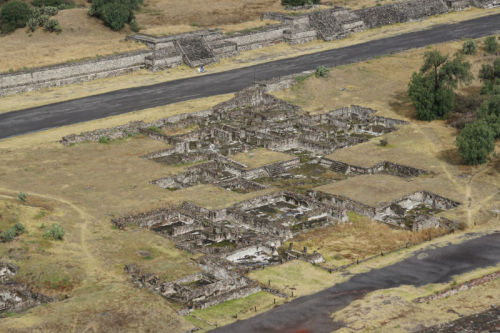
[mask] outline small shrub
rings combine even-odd
[[[20,223],[18,221],[17,224],[16,222],[12,228],[15,230],[17,236],[18,235],[25,233],[26,231],[25,227]]]
[[[14,228],[10,228],[4,231],[0,234],[0,238],[2,242],[9,242],[13,240],[16,236],[16,231]]]
[[[457,229],[461,231],[465,230],[466,228],[467,230],[467,223],[464,221],[460,221],[456,226]]]
[[[49,19],[44,25],[44,29],[47,31],[52,32],[54,32],[58,33],[62,31],[62,28],[59,23],[58,20],[54,19]]]
[[[103,8],[103,20],[112,30],[117,31],[123,28],[124,25],[129,21],[130,13],[129,9],[125,6],[119,3],[108,3]]]
[[[44,6],[39,9],[40,13],[40,15],[44,15],[53,16],[57,15],[59,10],[57,7],[51,6]]]
[[[17,196],[20,201],[25,202],[28,196],[28,194],[24,192],[22,192],[18,193],[18,196]]]
[[[38,17],[39,22],[39,26],[41,27],[44,27],[48,22],[50,18],[48,15],[40,15],[39,19]]]
[[[34,32],[39,26],[39,19],[37,18],[30,18],[27,23],[27,26],[30,31]]]
[[[474,55],[477,51],[477,42],[473,40],[470,40],[463,43],[462,52],[467,55]]]
[[[57,224],[52,224],[52,226],[48,229],[45,232],[44,237],[48,239],[57,240],[63,240],[65,233],[64,228],[61,226]]]
[[[138,32],[140,31],[140,27],[135,19],[134,19],[129,23],[130,29],[134,32]]]
[[[69,0],[31,0],[31,4],[36,7],[55,7],[59,9],[63,9],[70,8],[74,7],[74,2]]]
[[[288,6],[292,7],[309,5],[318,4],[320,3],[320,0],[281,0],[281,4],[284,6]]]
[[[29,20],[31,13],[29,6],[25,2],[17,1],[12,1],[5,4],[2,8],[0,12],[0,21],[2,22],[1,29],[3,33],[13,32],[15,29],[25,27],[28,20]]]
[[[148,129],[148,130],[153,132],[160,133],[161,131],[161,129],[156,126],[150,126]]]
[[[498,43],[495,37],[494,36],[490,36],[486,38],[484,42],[485,46],[485,50],[489,53],[495,53],[498,49]]]
[[[315,75],[317,77],[322,77],[324,78],[328,76],[329,70],[327,67],[323,66],[319,66],[316,68]]]
[[[385,139],[381,139],[380,142],[380,146],[383,146],[384,147],[388,145],[388,141]]]
[[[103,136],[101,137],[100,137],[98,142],[101,144],[109,144],[111,140],[110,139],[109,137]]]

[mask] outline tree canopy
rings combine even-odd
[[[408,94],[417,110],[419,120],[427,120],[442,119],[453,109],[455,100],[455,94],[454,90],[462,83],[469,84],[473,78],[473,76],[470,70],[471,64],[463,59],[461,55],[456,55],[451,60],[448,55],[443,55],[438,51],[434,50],[425,53],[424,58],[424,63],[418,73],[413,73],[408,89]]]
[[[495,144],[493,131],[483,119],[472,123],[466,124],[464,128],[456,138],[456,144],[459,152],[465,162],[474,165],[484,163],[487,157],[494,149]]]

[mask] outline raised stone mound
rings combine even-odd
[[[247,296],[260,291],[261,289],[258,283],[243,276],[224,260],[219,258],[213,259],[202,257],[198,262],[201,272],[187,276],[172,282],[163,281],[157,276],[151,273],[144,272],[134,264],[126,265],[125,270],[128,274],[132,282],[138,286],[148,288],[170,300],[180,303],[185,307],[184,311],[185,313],[195,309],[202,309],[230,300]]]
[[[365,26],[363,22],[355,13],[343,8],[334,8],[327,10],[314,12],[309,15],[309,23],[317,32],[318,36],[324,40],[330,40],[343,38],[351,33],[365,30]]]
[[[417,20],[425,18],[425,17],[445,13],[449,11],[448,7],[442,0],[411,0],[409,1],[393,3],[385,5],[366,8],[354,11],[355,14],[360,17],[368,28],[373,28],[397,23],[401,23],[413,20]]]
[[[500,7],[500,0],[473,0],[474,4],[478,7],[483,8],[491,8]]]

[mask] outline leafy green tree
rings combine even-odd
[[[493,95],[489,100],[485,101],[477,111],[477,118],[485,121],[492,130],[495,137],[495,139],[500,139],[500,94],[498,95]]]
[[[132,26],[138,28],[134,19],[135,17],[133,13],[134,10],[138,10],[143,2],[143,0],[92,0],[92,4],[88,12],[90,16],[94,16],[101,19],[113,30],[119,30],[123,27],[125,23],[132,23]]]
[[[2,8],[0,12],[1,32],[6,33],[11,32],[18,28],[25,27],[27,22],[30,17],[31,11],[29,7],[25,2],[19,1],[12,1],[5,4]]]
[[[493,65],[487,64],[482,64],[481,68],[479,72],[479,77],[484,84],[481,93],[484,94],[489,94],[493,92],[495,85],[500,85],[500,58],[496,58]]]
[[[413,74],[408,89],[408,94],[416,108],[419,120],[428,120],[441,119],[447,115],[454,107],[455,95],[454,89],[461,83],[469,84],[473,77],[470,70],[471,64],[467,62],[459,55],[450,60],[448,56],[442,54],[438,51],[430,51],[425,53],[424,58],[424,63],[419,72]]]
[[[475,165],[485,163],[487,157],[494,149],[495,144],[493,131],[484,120],[479,120],[472,123],[466,124],[464,128],[456,138],[456,144],[459,153],[464,161],[468,164]]]
[[[106,24],[113,30],[117,31],[123,28],[123,27],[128,21],[130,16],[130,12],[128,8],[121,4],[117,3],[109,3],[104,6],[103,11],[103,19]]]
[[[489,53],[495,53],[498,49],[498,43],[495,36],[488,36],[484,41],[485,46],[485,50]]]

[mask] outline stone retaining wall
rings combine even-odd
[[[70,63],[38,68],[30,70],[11,73],[0,74],[0,96],[29,91],[55,86],[60,86],[100,78],[120,75],[141,69],[145,66],[146,57],[151,55],[152,51],[138,51],[117,55]]]

